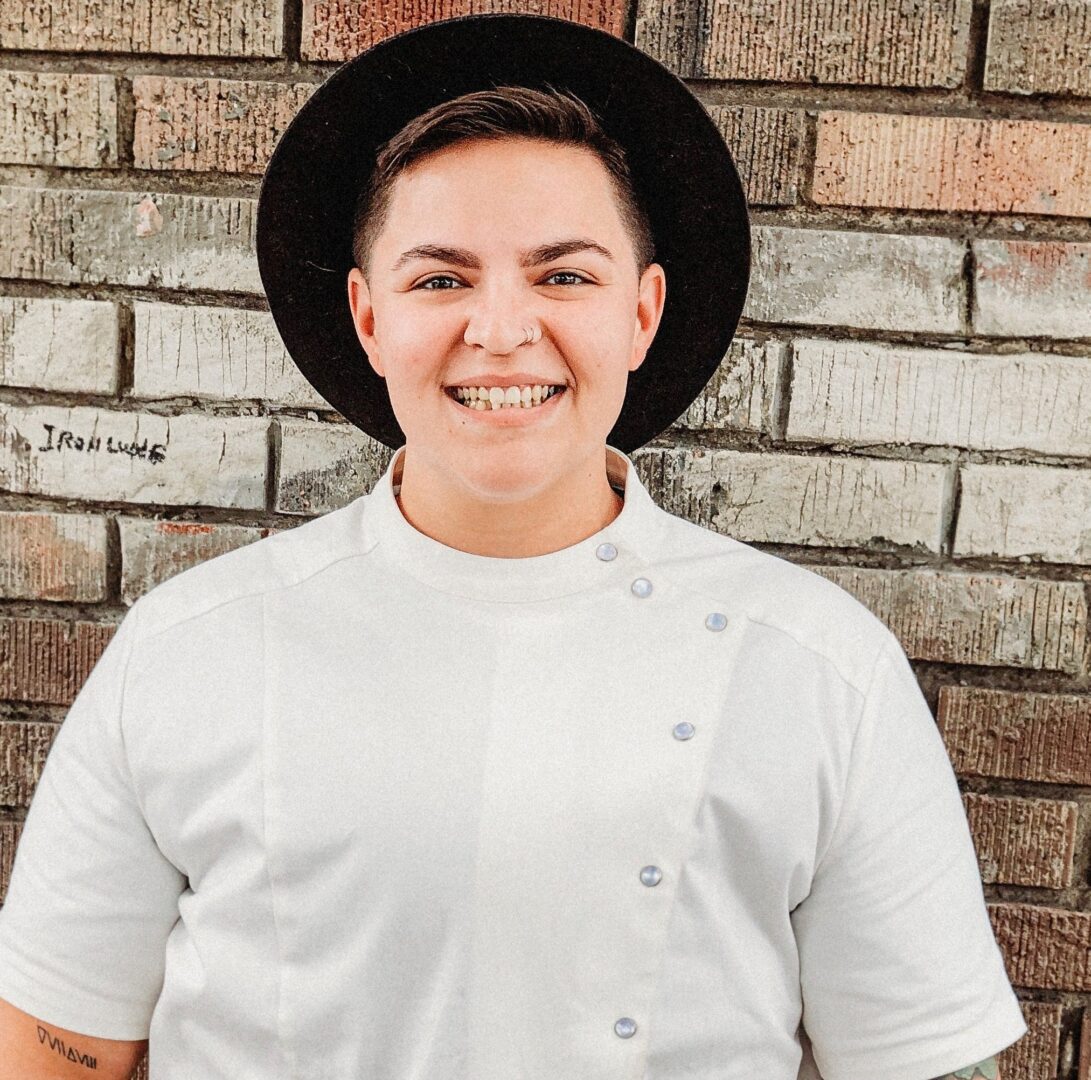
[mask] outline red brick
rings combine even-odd
[[[621,36],[626,25],[627,3],[623,0],[431,0],[428,4],[392,3],[388,0],[303,0],[301,53],[304,59],[343,61],[388,37],[421,24],[469,14],[510,11],[546,15],[582,23]]]
[[[1005,903],[987,904],[995,936],[1004,956],[1010,982],[1020,987],[1083,992],[1091,991],[1091,913],[1024,903]]]
[[[1083,0],[990,0],[984,89],[1025,94],[1062,94],[1091,96],[1091,6]]]
[[[740,105],[708,105],[708,112],[724,136],[738,168],[749,206],[787,206],[797,203],[800,180],[803,111]]]
[[[1043,1003],[1020,1000],[1019,1004],[1029,1029],[1024,1036],[996,1057],[1002,1080],[1057,1080],[1061,1048],[1063,1009],[1059,1003]]]
[[[31,599],[61,601],[100,601],[106,597],[106,518],[102,515],[11,511],[0,513],[0,597],[7,599]]]
[[[936,718],[955,771],[960,774],[1059,784],[1091,785],[1091,696],[1084,694],[1056,694],[1036,692],[1018,692],[982,687],[940,686]]]
[[[982,880],[987,884],[1003,883],[1055,889],[1067,888],[1073,882],[1073,864],[1079,809],[1078,802],[1033,798],[1015,798],[965,793],[963,801],[977,853]]]
[[[812,198],[821,204],[927,210],[977,211],[1091,217],[1091,124],[1028,120],[986,119],[829,111],[819,113]]]
[[[116,623],[9,617],[0,619],[0,700],[27,701],[63,705],[70,705],[116,630]]]
[[[4,764],[4,770],[0,777],[0,806],[25,808],[29,806],[59,725],[45,722],[5,721],[0,723],[0,759]]]
[[[22,829],[21,821],[9,821],[0,821],[0,906],[2,904],[7,892],[16,851]]]

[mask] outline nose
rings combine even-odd
[[[527,334],[536,324],[533,305],[527,302],[526,287],[518,283],[512,285],[496,282],[489,285],[479,285],[474,288],[463,339],[467,345],[482,347],[492,355],[505,355],[512,352],[527,341]]]

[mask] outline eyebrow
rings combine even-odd
[[[577,252],[590,251],[597,253],[612,261],[615,257],[607,248],[587,238],[574,238],[546,243],[520,253],[520,266],[524,268],[536,266]],[[481,268],[480,260],[471,252],[465,249],[431,244],[422,244],[406,250],[390,268],[392,273],[396,272],[412,259],[434,259],[477,270]]]

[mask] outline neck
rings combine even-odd
[[[523,500],[487,500],[429,468],[427,463],[412,456],[407,447],[399,469],[393,474],[393,483],[402,487],[395,497],[402,514],[415,529],[444,544],[469,553],[498,558],[533,557],[566,548],[605,528],[621,513],[625,500],[612,488],[605,466],[605,450],[562,478]]]

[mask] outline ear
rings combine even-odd
[[[370,365],[381,378],[385,376],[381,361],[380,351],[375,333],[375,316],[368,284],[361,270],[354,266],[349,272],[347,280],[348,301],[355,329],[359,340],[365,352]]]
[[[665,305],[666,285],[665,269],[659,263],[651,263],[642,274],[638,287],[636,321],[629,370],[633,371],[641,366],[653,341],[659,325]]]

